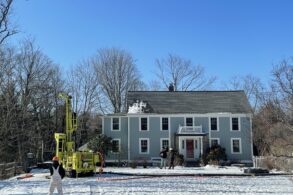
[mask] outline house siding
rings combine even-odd
[[[203,133],[209,133],[209,118],[207,117],[195,117],[194,120],[194,126],[202,126],[202,129]]]
[[[128,118],[126,117],[105,117],[104,120],[104,132],[105,134],[113,139],[120,139],[120,148],[121,152],[119,154],[115,153],[113,153],[110,151],[107,156],[107,159],[112,160],[127,160],[128,158]],[[120,130],[118,131],[111,131],[111,126],[112,118],[120,118]]]
[[[141,160],[149,160],[153,157],[159,157],[160,145],[161,138],[169,139],[170,147],[176,148],[175,141],[175,133],[178,133],[178,129],[179,125],[184,125],[185,116],[169,116],[165,115],[151,116],[143,115],[143,117],[148,117],[148,131],[140,131],[139,122],[141,116],[128,116],[120,117],[121,126],[120,131],[111,131],[111,117],[104,117],[104,125],[103,129],[105,134],[113,138],[113,139],[118,138],[121,140],[121,146],[122,154],[120,155],[120,159]],[[231,131],[231,116],[234,117],[234,115],[228,115],[226,116],[218,116],[218,127],[219,131],[210,131],[210,116],[197,117],[193,116],[194,126],[202,126],[203,133],[207,133],[205,139],[214,138],[220,138],[220,145],[225,148],[228,159],[233,160],[252,160],[252,151],[251,136],[250,117],[239,117],[240,123],[240,131]],[[139,138],[149,138],[149,154],[139,154]],[[231,147],[231,138],[241,138],[241,154],[232,154]],[[169,131],[161,131],[161,117],[169,117]],[[106,160],[117,160],[117,155],[109,154]],[[128,145],[128,137],[130,141]]]
[[[170,147],[176,148],[175,143],[175,133],[179,133],[178,132],[179,125],[184,125],[184,117],[170,117],[170,125],[171,123],[170,131],[171,129],[170,136],[170,140],[171,142]]]

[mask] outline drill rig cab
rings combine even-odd
[[[68,95],[61,93],[63,94],[59,94],[59,97],[65,100],[65,133],[55,133],[54,137],[56,142],[56,156],[58,156],[65,170],[67,175],[71,177],[76,177],[80,174],[89,175],[93,175],[96,170],[96,165],[100,160],[98,153],[94,153],[90,151],[76,151],[75,144],[74,135],[77,129],[77,118],[76,114],[72,112],[71,101],[72,97]]]

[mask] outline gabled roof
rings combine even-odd
[[[243,90],[239,90],[237,91],[186,91],[188,92],[179,91],[129,91],[128,96],[128,107],[134,103],[140,101],[147,103],[147,107],[144,113],[170,114],[189,113],[197,113],[201,114],[208,113],[251,113],[251,108],[247,98]]]

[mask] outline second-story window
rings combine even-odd
[[[140,121],[141,122],[140,127],[142,131],[147,131],[148,129],[148,118],[144,117],[145,118],[141,118]]]
[[[119,125],[120,127],[119,122],[119,118],[112,118],[112,130],[115,131],[119,131]]]
[[[162,119],[162,130],[169,130],[169,119],[165,117],[163,118]]]
[[[232,118],[232,130],[235,131],[239,131],[239,118]]]
[[[216,131],[218,130],[217,119],[218,118],[210,118],[211,130]]]
[[[193,126],[193,118],[189,117],[187,118],[186,119],[186,126]]]

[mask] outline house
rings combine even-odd
[[[201,156],[205,153],[207,148],[218,143],[221,147],[225,148],[228,159],[239,162],[252,162],[252,121],[251,108],[244,91],[173,91],[172,89],[168,91],[130,91],[128,94],[128,113],[111,114],[103,117],[103,133],[113,138],[113,149],[107,157],[107,161],[115,161],[120,160],[124,161],[141,160],[139,159],[150,160],[159,156],[159,151],[164,147],[170,147],[174,148],[181,154],[183,154],[186,161],[192,161],[199,160]]]

